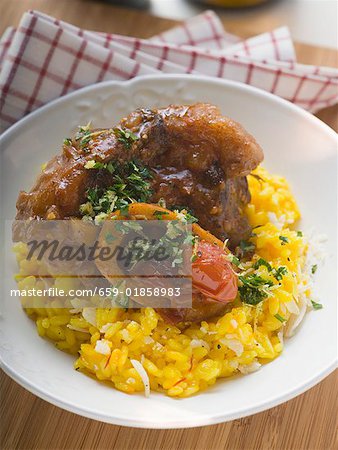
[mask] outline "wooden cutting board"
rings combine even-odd
[[[295,399],[262,413],[242,419],[218,425],[182,430],[143,430],[110,425],[90,420],[62,410],[38,398],[15,383],[7,375],[1,373],[1,437],[0,448],[5,449],[109,449],[120,450],[135,449],[140,450],[160,449],[177,450],[198,449],[202,450],[211,449],[247,450],[256,449],[328,450],[334,448],[338,391],[337,374],[332,374],[315,387]],[[111,32],[142,37],[148,37],[164,30],[176,23],[170,20],[156,18],[136,10],[117,8],[105,3],[83,0],[2,0],[0,34],[10,25],[17,25],[23,12],[29,9],[36,9],[84,28],[101,31]],[[224,17],[223,21],[229,31],[245,37],[269,30],[275,26],[266,14],[262,18],[249,21]],[[337,53],[332,50],[297,43],[296,48],[299,62],[324,65],[337,67]],[[320,112],[318,116],[335,129],[338,130],[338,107],[334,106]]]

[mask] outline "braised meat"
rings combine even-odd
[[[250,198],[246,177],[263,159],[263,152],[253,137],[244,130],[241,125],[222,115],[214,105],[200,103],[190,106],[171,106],[167,108],[155,110],[141,109],[132,113],[113,129],[94,130],[64,142],[62,154],[50,161],[29,193],[21,192],[17,202],[17,219],[38,218],[56,219],[74,217],[80,217],[79,207],[85,200],[88,187],[109,187],[112,182],[112,176],[108,171],[88,170],[84,167],[87,162],[94,160],[99,162],[137,160],[150,168],[153,172],[151,203],[164,198],[168,207],[183,206],[191,209],[201,225],[221,239],[229,238],[232,245],[247,237],[251,230],[243,211]],[[127,133],[132,133],[133,139],[126,145],[125,136],[131,136]],[[124,134],[115,133],[116,129]]]

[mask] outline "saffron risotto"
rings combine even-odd
[[[253,271],[253,265],[261,258],[269,264],[256,266],[255,273],[272,282],[268,297],[256,305],[243,304],[239,297],[224,315],[199,323],[170,325],[152,308],[125,310],[121,308],[103,309],[88,308],[76,309],[76,298],[73,309],[58,308],[58,299],[54,299],[53,308],[25,308],[26,312],[35,322],[39,335],[52,340],[58,349],[77,355],[74,368],[102,380],[110,381],[115,388],[127,393],[144,392],[149,395],[150,390],[163,392],[172,397],[188,397],[214,384],[218,378],[229,377],[237,373],[249,374],[280,355],[284,346],[284,337],[291,336],[311,305],[311,268],[307,256],[309,244],[306,238],[295,227],[301,213],[285,179],[269,173],[260,166],[248,178],[251,200],[246,211],[253,230],[251,241],[255,246],[255,253],[250,261],[244,260],[241,266],[244,271]],[[19,266],[18,287],[23,290],[45,288],[42,281],[32,276],[25,276],[29,271],[27,265],[35,263],[26,261],[27,247],[21,242],[14,246]],[[74,281],[56,279],[53,286],[65,290],[76,287]],[[270,269],[284,266],[287,270],[277,282]]]

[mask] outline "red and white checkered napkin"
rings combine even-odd
[[[0,117],[3,130],[25,115],[46,103],[81,87],[106,80],[126,80],[139,75],[159,73],[178,73],[201,74],[239,81],[264,89],[293,102],[311,112],[338,102],[338,69],[297,64],[294,50],[288,29],[284,27],[246,40],[242,40],[226,32],[217,16],[213,12],[208,11],[185,22],[181,25],[148,40],[118,35],[87,31],[45,15],[37,11],[31,11],[24,14],[17,29],[9,28],[0,40],[0,85],[2,89]]]

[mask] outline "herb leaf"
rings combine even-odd
[[[281,241],[281,245],[284,245],[289,242],[289,239],[287,237],[283,236],[279,236],[279,240]]]
[[[236,256],[232,255],[231,256],[231,263],[238,267],[242,264],[241,263],[240,261]]]
[[[153,216],[155,216],[158,220],[162,220],[163,219],[163,215],[168,215],[169,213],[165,211],[156,210],[155,212],[154,210]]]
[[[258,269],[261,266],[265,266],[268,270],[270,273],[272,269],[272,267],[269,262],[262,258],[259,258],[255,263],[253,266],[254,269]]]
[[[84,167],[89,170],[90,169],[107,170],[110,174],[113,174],[115,171],[115,166],[113,161],[109,161],[108,163],[104,163],[100,161],[90,160],[89,161],[88,160],[84,166]]]
[[[280,315],[279,314],[275,314],[274,317],[279,320],[279,321],[283,323],[286,322],[286,319]]]
[[[281,266],[277,268],[273,268],[269,262],[262,258],[260,258],[253,266],[254,269],[258,269],[260,266],[264,266],[269,270],[267,271],[272,272],[272,273],[276,280],[280,281],[287,272],[288,272],[286,267],[285,266]]]
[[[119,141],[123,143],[126,149],[130,149],[133,143],[138,140],[138,137],[133,133],[129,130],[120,128],[115,128],[113,131]]]
[[[243,253],[243,254],[251,252],[255,250],[255,245],[251,242],[243,240],[241,240],[239,246]]]
[[[276,269],[273,269],[273,274],[277,281],[278,279],[278,281],[282,280],[283,276],[288,272],[287,268],[285,266],[281,266]]]
[[[79,130],[78,131],[75,135],[75,140],[78,141],[79,141],[79,147],[85,150],[87,145],[91,139],[92,132],[90,128],[90,123],[89,123],[85,126],[79,126]]]
[[[245,285],[253,287],[262,287],[266,286],[270,287],[273,286],[273,282],[270,280],[265,279],[258,275],[254,274],[249,274],[245,276],[239,276],[239,280]]]
[[[86,203],[80,205],[80,211],[81,215],[93,218],[104,219],[106,215],[116,210],[121,210],[124,214],[130,203],[137,202],[147,202],[152,194],[150,186],[150,179],[153,177],[148,169],[135,161],[130,161],[123,163],[118,163],[114,162],[104,163],[92,161],[88,161],[86,165],[88,169],[104,169],[109,171],[112,176],[112,181],[110,186],[106,188],[102,188],[97,186],[87,190],[86,197]]]
[[[240,296],[242,300],[244,303],[252,305],[256,305],[263,301],[268,295],[264,292],[256,288],[255,288],[248,286],[243,285],[238,288],[239,290]]]
[[[168,207],[170,210],[180,212],[184,210],[186,212],[191,214],[192,215],[194,214],[193,210],[187,206],[181,205],[172,205]]]
[[[312,306],[314,310],[318,310],[323,308],[323,305],[312,300],[311,299]]]
[[[189,207],[180,205],[173,205],[169,207],[169,209],[175,212],[181,212],[184,214],[186,222],[190,224],[192,224],[198,222],[198,218],[196,218],[193,214],[193,212]]]
[[[109,233],[106,233],[105,239],[106,243],[110,244],[111,243],[115,241],[116,239],[115,235],[114,237],[113,234],[111,232],[107,232]]]
[[[188,212],[185,215],[186,222],[190,224],[192,224],[198,222],[198,219],[194,216]]]
[[[273,284],[272,280],[267,280],[255,274],[249,274],[245,276],[239,276],[239,280],[242,282],[242,286],[239,286],[239,290],[240,296],[243,302],[252,305],[256,305],[268,297],[266,290],[267,288],[272,286]]]

